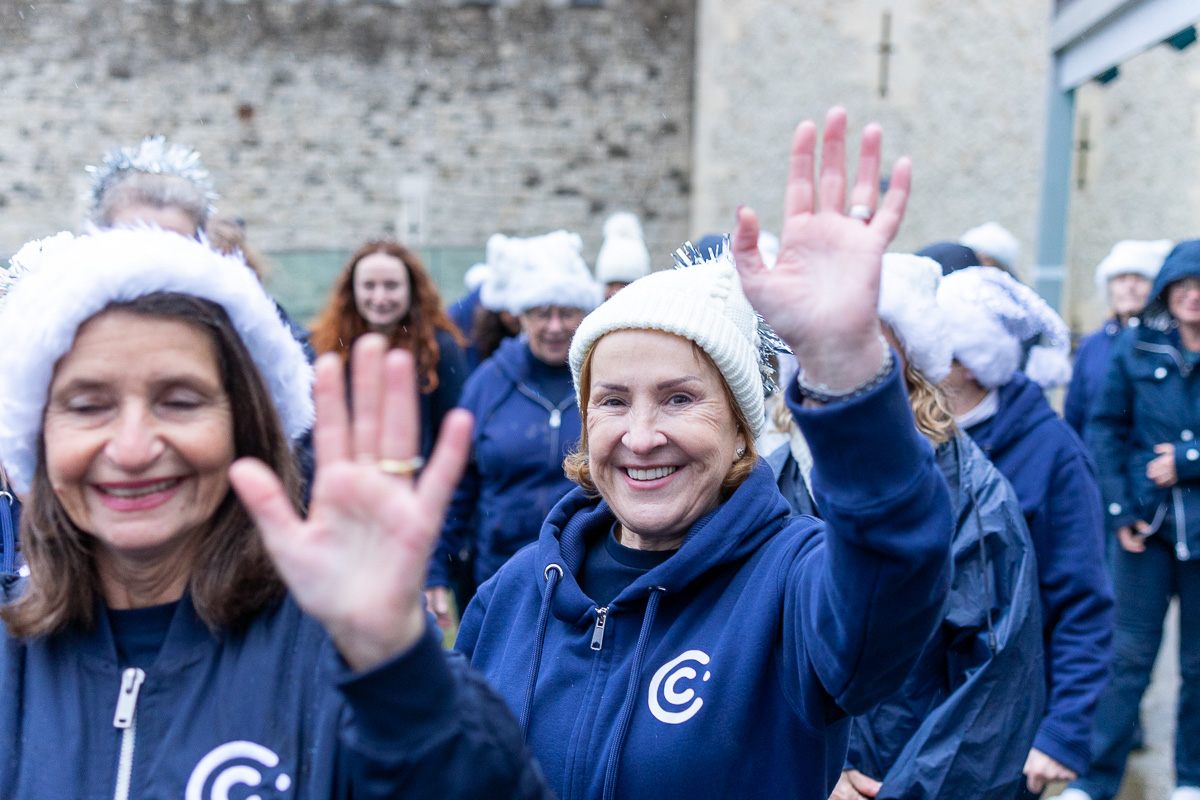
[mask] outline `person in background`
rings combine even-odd
[[[199,153],[186,145],[168,144],[162,135],[145,138],[137,147],[116,147],[105,153],[100,164],[86,167],[91,179],[88,221],[100,228],[150,226],[172,231],[189,238],[198,238],[205,228],[208,218],[217,212],[213,203],[218,199],[208,172],[202,166]]]
[[[603,226],[603,242],[595,263],[595,280],[604,286],[605,299],[611,298],[615,293],[630,283],[650,273],[651,267],[650,256],[645,244],[641,224],[637,216],[629,212],[618,212],[608,217]]]
[[[915,255],[931,258],[941,266],[943,275],[948,275],[956,271],[980,264],[981,259],[971,248],[959,243],[946,241],[933,243],[917,251]]]
[[[482,287],[491,273],[491,268],[485,263],[476,263],[466,273],[463,280],[467,293],[447,307],[447,315],[465,337],[467,342],[464,352],[469,370],[473,371],[480,362],[478,348],[472,337],[475,316],[481,304]]]
[[[1110,800],[1118,794],[1137,724],[1140,702],[1150,680],[1171,598],[1179,599],[1179,657],[1180,685],[1175,746],[1175,800],[1200,800],[1200,447],[1196,440],[1200,419],[1200,241],[1184,241],[1168,254],[1155,280],[1138,327],[1129,326],[1113,343],[1107,374],[1085,431],[1099,468],[1107,519],[1120,545],[1113,552],[1112,569],[1117,596],[1115,655],[1111,676],[1097,706],[1092,766],[1060,796],[1065,800]]]
[[[1059,377],[1068,359],[1069,333],[1064,322],[1035,292],[996,267],[972,267],[945,276],[936,293],[954,358],[950,374],[944,382],[959,428],[969,434],[1015,488],[1036,550],[1046,653],[1046,711],[1025,764],[1026,789],[1039,794],[1049,781],[1072,779],[1086,770],[1092,755],[1091,741],[1096,702],[1105,683],[1112,652],[1113,596],[1104,556],[1104,525],[1094,467],[1079,437],[1054,413],[1035,377]],[[1033,346],[1025,374],[1019,371],[1023,341],[1047,336],[1050,346]]]
[[[473,554],[475,585],[487,580],[518,550],[535,540],[546,514],[574,485],[563,472],[562,461],[576,447],[580,434],[580,419],[567,360],[571,339],[585,315],[601,303],[602,293],[582,258],[582,241],[577,234],[560,231],[526,239],[504,237],[489,243],[489,249],[506,271],[504,306],[520,323],[521,335],[504,340],[497,351],[474,371],[464,387],[460,404],[475,416],[471,458],[447,516],[441,541],[430,570],[428,595],[431,608],[443,626],[449,626],[449,565],[465,551]],[[465,608],[470,597],[457,596],[458,608]]]
[[[417,253],[403,244],[387,240],[373,240],[360,247],[350,258],[335,282],[326,304],[313,323],[312,342],[318,354],[336,353],[347,366],[354,341],[368,332],[383,334],[391,348],[405,349],[413,354],[419,378],[421,404],[420,455],[428,458],[436,435],[447,413],[456,406],[468,371],[463,353],[463,338],[444,311],[437,288]]]
[[[492,356],[503,341],[520,333],[521,328],[518,320],[506,307],[507,298],[506,289],[510,278],[518,263],[522,240],[497,233],[488,238],[487,255],[483,270],[477,273],[483,277],[478,289],[479,301],[474,310],[469,329],[469,353],[473,355],[468,364],[472,372],[484,361]]]
[[[1088,417],[1106,377],[1112,344],[1125,327],[1139,324],[1138,315],[1146,305],[1152,284],[1173,244],[1168,240],[1145,241],[1125,240],[1117,243],[1105,259],[1097,266],[1095,278],[1098,291],[1106,298],[1111,316],[1098,330],[1087,336],[1080,342],[1076,351],[1071,380],[1063,407],[1064,420],[1082,437]]]
[[[1020,244],[1012,233],[997,222],[991,221],[970,229],[960,237],[959,243],[971,249],[978,257],[979,266],[990,266],[999,268],[1010,274],[1015,276],[1020,252]]]
[[[330,799],[548,797],[540,772],[523,750],[515,720],[477,674],[443,655],[420,596],[425,562],[467,453],[470,419],[461,412],[448,421],[427,470],[414,480],[416,394],[412,356],[386,351],[380,335],[361,341],[355,349],[353,414],[347,409],[341,363],[329,356],[313,370],[245,263],[170,231],[110,229],[54,241],[40,252],[0,303],[0,340],[12,346],[0,375],[0,461],[27,502],[22,522],[29,576],[18,599],[1,608],[4,641],[0,653],[0,784],[12,798],[279,796]],[[298,481],[288,441],[308,429],[315,415],[320,466],[307,519],[298,516]]]

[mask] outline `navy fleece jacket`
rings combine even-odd
[[[939,621],[947,592],[949,544],[954,525],[948,492],[928,444],[917,434],[901,379],[896,371],[884,384],[860,398],[817,409],[801,409],[793,393],[788,398],[815,458],[814,490],[827,521],[790,516],[769,467],[762,462],[732,496],[694,524],[677,553],[630,584],[604,609],[583,593],[576,579],[589,540],[606,534],[615,519],[605,502],[577,488],[557,505],[543,526],[538,543],[521,551],[479,590],[462,620],[457,644],[522,718],[531,748],[562,799],[615,797],[690,800],[754,796],[826,800],[844,762],[848,726],[844,715],[861,713],[897,690]]]
[[[1045,715],[1033,746],[1081,775],[1091,760],[1090,743],[1095,706],[1106,679],[1111,656],[1113,617],[1113,592],[1105,566],[1103,514],[1094,467],[1076,433],[1054,413],[1040,387],[1018,372],[999,392],[999,408],[993,417],[966,430],[1013,486],[1022,507],[1036,551],[1046,651],[1048,696]]]

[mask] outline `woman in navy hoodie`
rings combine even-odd
[[[1031,377],[1062,376],[1068,340],[1066,325],[1033,291],[996,267],[971,267],[945,277],[938,289],[938,302],[945,316],[955,362],[945,383],[960,427],[968,433],[1011,483],[1020,501],[1036,551],[1046,652],[1047,696],[1045,714],[1024,767],[1028,791],[1039,793],[1048,781],[1074,778],[1089,766],[1095,704],[1104,685],[1111,654],[1113,600],[1103,552],[1104,536],[1099,494],[1093,466],[1080,440],[1047,403],[1041,386],[1017,370],[1023,357],[1023,343],[1046,335],[1051,344],[1033,346],[1025,367]]]
[[[881,130],[872,124],[864,132],[859,174],[845,215],[845,110],[837,107],[826,118],[820,198],[814,193],[815,125],[806,121],[796,130],[780,259],[766,270],[758,249],[759,221],[748,208],[739,212],[733,262],[725,251],[705,260],[694,250],[679,255],[686,268],[657,272],[628,285],[584,321],[572,342],[570,361],[584,417],[584,436],[567,469],[580,484],[552,510],[535,545],[520,552],[481,588],[464,616],[457,643],[518,713],[533,751],[561,798],[656,798],[664,800],[758,796],[826,800],[843,765],[850,714],[860,713],[897,690],[939,620],[947,589],[951,513],[946,486],[915,426],[894,356],[882,338],[876,309],[881,255],[899,226],[908,192],[910,165],[904,158],[894,166],[890,188],[876,214]],[[787,396],[815,456],[814,489],[827,521],[793,517],[753,445],[763,426],[763,375],[774,335],[759,327],[754,307],[795,350],[803,372]]]
[[[1139,327],[1128,329],[1114,344],[1108,374],[1086,432],[1098,465],[1108,521],[1121,547],[1114,552],[1113,571],[1117,594],[1115,654],[1112,676],[1098,706],[1094,764],[1065,794],[1067,798],[1109,800],[1117,794],[1131,747],[1140,701],[1148,684],[1161,639],[1163,622],[1172,595],[1180,599],[1180,687],[1175,755],[1177,789],[1173,800],[1195,800],[1200,797],[1200,447],[1196,440],[1200,422],[1200,241],[1183,241],[1166,258],[1154,284]]]
[[[317,363],[317,476],[306,521],[297,517],[299,483],[289,442],[313,424],[312,368],[254,276],[239,260],[218,255],[199,242],[158,230],[112,230],[75,238],[65,234],[22,250],[22,273],[0,305],[0,338],[11,347],[0,382],[0,460],[26,501],[22,532],[30,576],[19,598],[1,610],[5,633],[0,661],[0,795],[7,797],[230,797],[346,798],[544,796],[538,772],[524,756],[515,721],[477,676],[444,658],[422,603],[423,568],[465,457],[470,421],[454,411],[420,481],[414,359],[400,350],[386,355],[383,337],[366,336],[355,348],[353,424],[345,404],[342,364],[331,355]]]

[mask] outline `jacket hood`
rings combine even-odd
[[[1200,240],[1190,240],[1181,242],[1173,248],[1166,258],[1154,282],[1147,305],[1141,314],[1142,322],[1157,329],[1164,330],[1169,326],[1171,319],[1167,304],[1166,291],[1172,283],[1190,277],[1200,277]]]
[[[1056,416],[1046,399],[1042,388],[1019,371],[1006,385],[1000,388],[999,407],[992,421],[992,439],[990,446],[993,457],[1045,421]]]
[[[528,359],[532,357],[528,344],[523,335],[519,334],[504,339],[491,357],[501,371],[514,382],[523,382],[529,379],[529,366]]]
[[[681,547],[674,555],[639,578],[619,594],[612,604],[620,605],[645,598],[653,587],[665,589],[667,595],[677,594],[709,570],[737,560],[755,551],[763,542],[781,529],[789,514],[789,506],[778,490],[770,467],[761,458],[752,473],[730,498],[700,518],[687,533]],[[590,622],[594,603],[584,595],[575,578],[582,565],[590,538],[607,532],[616,518],[605,500],[576,487],[552,509],[540,532],[537,561],[539,574],[555,564],[562,566],[564,575],[554,597],[555,615],[566,621]],[[539,579],[538,584],[543,591],[546,583]]]

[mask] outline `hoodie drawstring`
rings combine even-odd
[[[529,675],[527,689],[520,722],[524,741],[528,739],[528,732],[535,692],[553,595],[558,582],[563,577],[563,569],[560,565],[552,563],[545,568],[544,575],[547,584],[544,593],[538,621],[534,652]]]
[[[652,587],[647,602],[642,626],[634,654],[627,691],[618,720],[616,735],[609,750],[603,795],[603,800],[612,800],[615,794],[616,782],[619,769],[619,763],[630,723],[637,694],[642,663],[644,659],[649,637],[661,599],[667,590],[662,587]]]
[[[979,532],[979,550],[983,582],[986,595],[986,621],[988,632],[988,645],[991,653],[994,657],[998,650],[998,640],[994,627],[993,614],[995,605],[993,598],[990,565],[986,548],[985,534],[977,499],[972,491],[968,489],[973,512]]]

